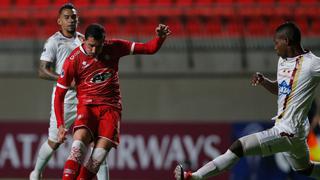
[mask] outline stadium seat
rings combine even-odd
[[[213,17],[211,18],[206,19],[204,26],[204,34],[207,36],[218,36],[222,35],[222,30],[223,26],[221,22],[221,20],[222,19]]]
[[[136,25],[133,25],[135,28],[136,33],[134,33],[140,37],[153,36],[154,36],[156,27],[159,23],[159,21],[157,17],[150,17],[144,16],[146,17],[139,17],[137,22],[136,20]],[[132,19],[131,21],[133,21]]]
[[[257,4],[263,7],[264,6],[275,6],[276,4],[276,0],[257,0]]]
[[[51,4],[50,0],[34,0],[32,4],[33,7],[38,8],[49,8]]]
[[[0,4],[0,8],[2,9],[3,8],[7,8],[11,6],[12,4],[11,5],[11,0],[2,0]]]
[[[215,0],[215,4],[218,5],[227,6],[225,5],[229,6],[233,5],[235,1],[233,0]]]
[[[132,4],[132,0],[115,0],[113,3],[113,5],[118,6],[130,6]],[[98,0],[100,1],[102,0]]]
[[[186,30],[188,34],[188,35],[195,36],[199,36],[203,35],[203,26],[199,18],[195,17],[189,17],[186,22]]]
[[[110,1],[112,0],[94,0],[92,4],[97,7],[102,8],[107,7],[112,3]]]
[[[223,34],[233,37],[240,37],[238,36],[242,35],[242,31],[243,27],[242,22],[238,21],[240,20],[235,18],[231,18],[229,19],[228,19],[224,22],[222,23],[225,23],[224,30]]]
[[[10,14],[11,14],[9,7],[12,6],[11,1],[12,0],[3,0],[2,2],[1,0],[0,7],[0,18],[4,18],[5,19],[11,16]]]
[[[163,20],[160,20],[160,22],[165,24],[169,26],[171,31],[173,32],[171,33],[175,35],[173,36],[182,36],[186,35],[186,31],[184,27],[183,26],[182,21],[178,18],[173,18],[169,17],[171,18],[167,18]]]
[[[81,8],[87,8],[91,6],[92,5],[90,1],[91,0],[76,0],[72,3],[76,6],[74,7]]]
[[[194,5],[197,6],[210,6],[214,5],[214,4],[213,0],[194,0]]]
[[[300,29],[302,34],[305,35],[309,35],[309,31],[310,27],[309,26],[308,19],[304,17],[297,17],[294,22],[298,25]]]
[[[193,0],[176,0],[176,6],[179,7],[188,7],[193,5]]]
[[[318,5],[319,5],[320,1],[319,3],[319,0],[299,0],[299,4],[303,6]]]
[[[152,7],[153,5],[160,6],[172,6],[173,5],[173,1],[171,0],[156,0],[152,3]]]
[[[280,0],[279,2],[278,0],[278,5],[282,6],[286,6],[290,5],[293,6],[291,5],[296,5],[298,1],[299,0]]]
[[[309,34],[312,36],[319,36],[320,28],[320,22],[319,24],[320,19],[318,17],[314,19],[313,18],[311,28]]]
[[[31,0],[16,0],[14,5],[16,6],[14,7],[23,8],[27,8],[31,6],[32,4]]]
[[[53,0],[53,3],[52,4],[57,7],[59,7],[66,3],[73,3],[73,1],[71,0]]]
[[[238,5],[243,6],[252,6],[256,4],[255,0],[238,0],[236,1]]]
[[[135,0],[134,3],[135,6],[142,7],[150,6],[151,4],[151,0]]]
[[[245,31],[245,35],[250,36],[256,37],[257,36],[267,36],[269,35],[267,29],[267,23],[262,19],[258,17],[254,17],[249,19],[248,20],[246,24],[244,29]]]

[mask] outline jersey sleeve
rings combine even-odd
[[[56,56],[55,56],[57,52],[57,48],[55,40],[53,38],[49,38],[45,44],[42,52],[40,58],[40,60],[48,61],[49,62],[53,62],[55,60]]]
[[[114,40],[110,40],[112,41],[107,43],[111,43],[112,45],[113,52],[115,56],[120,57],[128,55],[133,54],[134,43],[130,41],[126,40],[116,39],[112,39]]]
[[[313,57],[312,63],[311,66],[311,72],[312,76],[319,77],[320,77],[320,58],[318,57]]]
[[[132,48],[133,50],[133,54],[153,54],[157,52],[159,50],[163,43],[165,39],[166,38],[164,38],[157,37],[145,43],[134,43]]]
[[[56,92],[55,90],[54,106],[57,123],[57,128],[58,128],[62,125],[64,125],[64,99],[66,94],[68,90],[70,85],[74,78],[74,74],[75,70],[74,71],[75,65],[75,60],[71,60],[70,58],[67,58],[64,63],[62,72],[59,77],[57,83]]]
[[[57,86],[64,89],[68,89],[70,85],[74,78],[75,66],[75,59],[71,60],[69,57],[65,60],[62,71],[59,77],[57,82]]]

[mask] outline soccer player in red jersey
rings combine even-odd
[[[167,25],[160,24],[156,29],[157,37],[146,43],[140,43],[117,39],[105,40],[106,33],[104,27],[98,24],[90,24],[86,30],[84,43],[74,50],[65,61],[62,72],[58,80],[54,102],[58,128],[59,128],[59,142],[64,142],[66,134],[63,113],[63,102],[66,93],[74,80],[77,88],[77,97],[79,101],[78,105],[77,116],[74,125],[74,129],[72,149],[64,167],[63,176],[63,180],[84,179],[92,179],[98,171],[100,165],[105,159],[110,149],[117,146],[119,142],[119,133],[121,113],[122,108],[121,101],[118,72],[118,65],[120,57],[132,54],[153,54],[158,51],[167,36],[171,33]],[[96,143],[88,161],[82,162],[86,154],[87,146],[92,142]]]

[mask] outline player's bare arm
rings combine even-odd
[[[277,95],[278,93],[278,84],[276,80],[274,81],[271,80],[265,77],[262,73],[258,72],[254,73],[256,74],[253,74],[251,81],[251,85],[254,86],[260,85],[264,87],[266,89],[273,94]]]
[[[38,70],[38,76],[43,79],[48,80],[56,81],[57,80],[59,76],[58,74],[54,72],[53,67],[53,63],[51,62],[40,60],[40,62]]]
[[[169,26],[163,24],[159,24],[157,28],[156,27],[156,32],[159,37],[161,38],[165,38],[171,34],[171,32],[169,28]]]

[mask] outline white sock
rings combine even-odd
[[[34,170],[33,169],[34,173],[41,174],[44,168],[47,164],[51,157],[54,152],[54,150],[49,146],[48,141],[45,141],[42,145],[39,150],[37,159]]]
[[[100,166],[99,171],[97,173],[97,179],[100,180],[109,180],[109,171],[107,162],[107,158],[105,158],[105,159]]]
[[[206,164],[195,172],[192,175],[194,179],[198,179],[207,178],[213,176],[215,176],[226,170],[227,170],[233,166],[240,158],[238,156],[228,149],[225,153],[219,156],[213,160]]]
[[[82,141],[78,140],[74,140],[72,144],[70,155],[69,154],[68,160],[72,160],[80,164],[82,164],[83,161],[85,157],[87,151],[87,147],[86,146]]]
[[[101,164],[104,162],[106,157],[108,153],[108,151],[102,148],[94,148],[91,156],[87,163],[86,162],[85,166],[90,172],[97,173]]]

